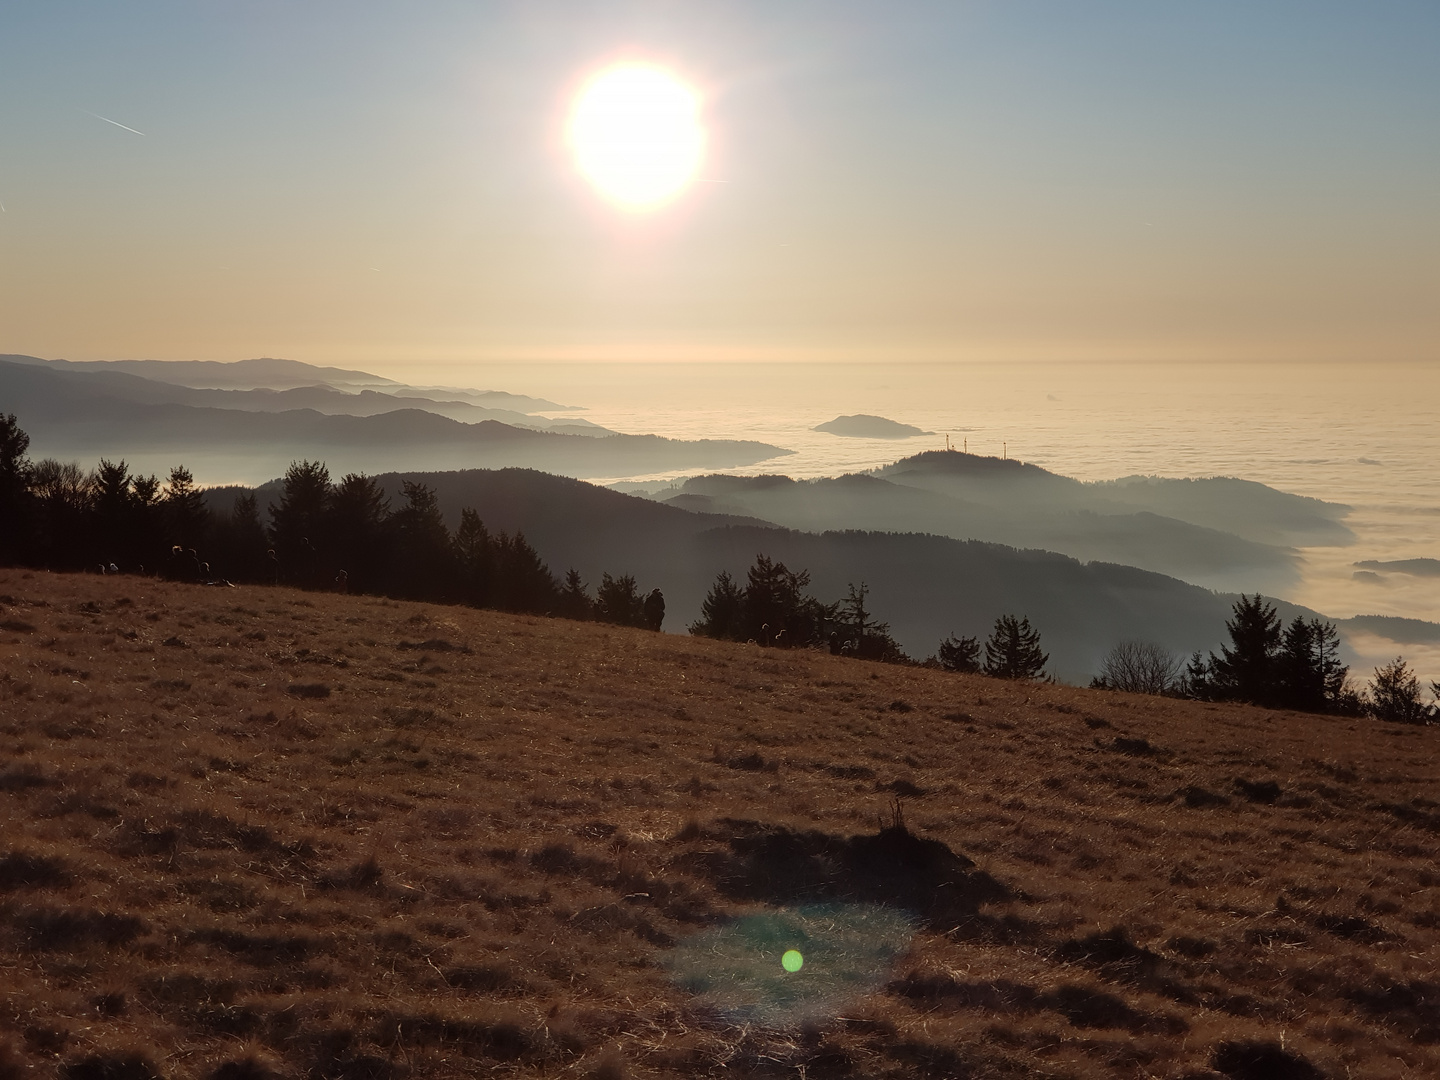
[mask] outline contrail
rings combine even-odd
[[[78,110],[82,112],[123,129],[142,136],[146,134],[133,128],[98,114],[82,109]]]

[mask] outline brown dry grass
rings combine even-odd
[[[1440,730],[1036,686],[590,625],[373,599],[0,570],[0,1080],[57,1072],[70,1080],[170,1077],[592,1076],[992,1077],[1305,1076],[1440,1076],[1440,810],[1435,779]],[[970,857],[1009,894],[972,909],[937,907],[880,989],[828,1023],[784,1031],[732,1025],[674,986],[662,963],[671,945],[728,917],[829,885],[756,862],[756,837],[782,837],[808,852],[873,833],[898,792],[911,830]]]

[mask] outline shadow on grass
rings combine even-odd
[[[975,1009],[1007,1015],[1020,1015],[1048,1011],[1062,1016],[1077,1028],[1120,1029],[1136,1034],[1182,1034],[1189,1028],[1184,1020],[1176,1016],[1143,1012],[1113,994],[1090,987],[1068,984],[1043,992],[1031,986],[1009,980],[966,982],[947,975],[911,974],[889,985],[889,991],[929,1009]]]
[[[723,842],[728,850],[697,853],[695,859],[720,892],[731,899],[779,905],[816,904],[843,901],[890,906],[907,912],[931,929],[968,936],[1000,936],[1011,940],[1028,932],[1023,922],[980,917],[980,906],[1017,899],[1015,892],[940,841],[915,836],[898,817],[875,834],[844,837],[818,831],[798,831],[746,820],[722,819],[700,835]]]

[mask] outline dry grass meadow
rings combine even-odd
[[[144,579],[0,571],[0,1080],[57,1075],[72,1080],[433,1077],[1025,1077],[1433,1078],[1440,1075],[1440,731],[991,680],[608,627],[361,597],[172,585]],[[792,940],[811,949],[805,968],[789,976],[779,964]]]

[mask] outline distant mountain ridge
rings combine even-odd
[[[277,390],[312,385],[394,387],[402,385],[393,380],[362,371],[312,365],[304,362],[277,358],[257,358],[234,361],[201,361],[132,359],[93,361],[50,360],[15,354],[0,354],[0,361],[42,365],[53,369],[88,373],[112,371],[122,372],[157,381],[198,388],[252,388],[262,386]]]
[[[491,408],[460,400],[437,400],[410,393],[383,392],[374,389],[344,390],[329,384],[315,383],[281,389],[266,387],[220,389],[188,386],[172,379],[157,379],[125,370],[126,362],[104,362],[112,366],[96,367],[59,362],[42,362],[47,370],[71,381],[73,386],[87,393],[99,390],[119,400],[140,404],[177,404],[255,412],[279,412],[309,408],[327,415],[369,416],[402,409],[419,409],[466,423],[495,420],[515,426],[546,430],[563,430],[572,434],[602,434],[613,433],[578,417],[556,422],[511,408]],[[552,402],[489,391],[480,397],[511,400],[524,410],[553,406]],[[169,363],[154,361],[135,361],[132,365]],[[395,390],[412,390],[395,383]]]
[[[538,412],[575,411],[577,407],[503,391],[416,387],[365,372],[312,365],[297,361],[267,358],[229,362],[134,360],[94,361],[47,360],[19,354],[0,354],[0,361],[109,380],[108,385],[146,395],[144,399],[269,411],[308,406],[328,412],[367,416],[378,409],[364,406],[423,407],[462,420],[527,418]],[[444,412],[436,407],[483,410],[484,415]],[[431,396],[437,393],[458,399],[448,400]],[[163,397],[165,387],[173,396]]]
[[[1299,558],[1292,545],[1348,542],[1352,535],[1340,520],[1349,508],[1305,499],[1246,481],[1139,481],[1118,485],[1090,485],[1020,461],[948,451],[926,451],[865,474],[802,480],[780,475],[745,476],[709,475],[686,479],[676,495],[661,491],[655,496],[690,510],[754,517],[793,529],[818,532],[852,529],[926,533],[1058,552],[1078,559],[1135,566],[1222,591],[1260,591],[1277,595],[1298,579]],[[1237,522],[1221,497],[1231,491],[1244,499],[1244,521]]]
[[[16,415],[32,439],[32,456],[124,458],[138,469],[161,472],[182,461],[198,475],[237,479],[278,475],[297,458],[325,458],[339,470],[375,472],[398,468],[451,468],[525,466],[576,476],[624,476],[668,469],[725,468],[748,465],[791,452],[782,448],[748,440],[673,440],[650,435],[616,435],[572,419],[550,425],[562,430],[537,430],[536,418],[504,412],[515,424],[494,420],[495,411],[455,402],[471,420],[454,419],[425,407],[426,400],[395,397],[384,411],[368,411],[380,396],[353,395],[365,415],[304,409],[227,408],[200,403],[210,401],[264,406],[266,392],[180,388],[113,368],[77,370],[39,362],[0,359],[0,405]],[[332,407],[341,395],[322,387],[295,388],[317,394]]]

